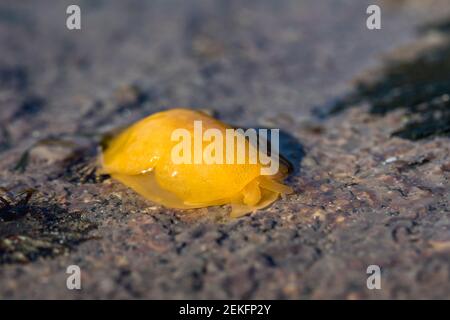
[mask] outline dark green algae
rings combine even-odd
[[[370,114],[384,116],[393,111],[401,109],[405,112],[405,123],[393,132],[393,136],[415,141],[436,136],[450,136],[450,20],[422,27],[420,32],[440,32],[448,38],[443,45],[426,50],[414,58],[409,60],[390,62],[383,69],[380,76],[374,81],[366,82],[362,81],[358,83],[354,92],[336,101],[327,109],[316,109],[314,113],[323,118],[335,115],[349,108],[368,103]]]

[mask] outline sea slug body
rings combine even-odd
[[[201,122],[203,129],[215,129],[215,133],[221,133],[225,136],[227,129],[232,129],[232,127],[202,112],[188,109],[173,109],[153,114],[133,124],[110,140],[101,156],[101,171],[128,186],[147,199],[171,208],[188,209],[228,204],[232,206],[231,217],[238,217],[262,208],[266,207],[275,201],[279,196],[291,193],[291,188],[281,183],[288,173],[286,165],[280,162],[278,172],[272,175],[261,175],[262,164],[258,162],[232,163],[206,163],[202,161],[194,161],[190,163],[180,163],[174,160],[174,151],[180,145],[180,141],[174,141],[173,136],[174,131],[181,128],[184,132],[193,133],[192,141],[187,141],[192,154],[196,154],[195,148],[196,144],[194,131],[196,123]],[[255,147],[246,140],[238,140],[233,150],[239,150],[239,144],[244,144],[248,151]],[[200,151],[205,153],[209,144],[203,144]],[[245,160],[249,160],[247,154]]]

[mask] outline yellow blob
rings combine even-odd
[[[192,156],[195,152],[195,144],[194,121],[201,121],[203,130],[216,129],[226,137],[226,129],[233,128],[201,112],[187,109],[173,109],[157,113],[140,120],[123,131],[109,142],[101,157],[102,171],[131,188],[146,198],[170,208],[190,209],[216,205],[231,204],[232,208],[231,217],[237,217],[267,206],[276,200],[280,194],[287,194],[292,192],[291,188],[282,184],[282,180],[287,176],[287,167],[281,162],[278,174],[271,176],[261,175],[261,169],[262,165],[258,162],[251,165],[247,151],[245,162],[241,164],[237,163],[227,164],[225,160],[221,163],[179,163],[173,160],[173,149],[180,144],[179,140],[172,141],[174,129],[184,129],[191,134],[190,148]],[[245,139],[241,140],[235,139],[234,151],[238,150],[239,144],[245,143],[246,151],[254,147]],[[201,148],[204,152],[209,143],[202,142]]]

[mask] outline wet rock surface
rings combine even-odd
[[[403,126],[392,135],[411,140],[418,140],[435,136],[450,136],[450,90],[450,83],[448,76],[450,69],[450,41],[449,32],[438,24],[434,29],[431,25],[426,29],[430,32],[438,30],[444,30],[439,39],[440,44],[422,51],[414,58],[403,61],[392,61],[382,70],[383,74],[374,82],[360,82],[355,93],[348,96],[332,105],[329,110],[316,109],[316,113],[322,117],[334,114],[351,107],[360,105],[364,102],[368,102],[370,106],[370,113],[376,115],[384,115],[398,109],[405,109],[403,122]]]
[[[64,28],[66,3],[49,1],[26,2],[6,1],[0,5],[0,194],[0,298],[244,298],[252,299],[343,298],[450,298],[450,147],[448,131],[448,25],[450,10],[447,1],[383,1],[383,31],[369,32],[365,27],[365,1],[291,1],[269,2],[207,1],[149,2],[135,1],[81,2],[83,13],[83,31],[74,33]],[[281,152],[292,161],[296,171],[287,181],[296,193],[242,219],[229,219],[227,206],[184,211],[163,208],[136,195],[132,190],[94,171],[98,148],[106,134],[153,112],[178,105],[215,111],[221,120],[245,127],[273,127],[283,129]],[[66,289],[66,267],[76,264],[82,269],[82,291]],[[367,266],[375,264],[382,268],[382,290],[367,290]],[[390,52],[389,62],[380,65],[378,58]],[[358,76],[358,82],[348,82]]]

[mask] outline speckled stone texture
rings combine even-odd
[[[384,72],[382,57],[409,60],[434,46],[443,46],[448,36],[445,26],[420,34],[419,27],[450,17],[449,1],[378,1],[383,10],[381,31],[368,31],[365,26],[366,8],[372,1],[268,1],[193,1],[76,1],[82,8],[82,31],[68,31],[65,26],[66,1],[23,1],[3,0],[0,5],[0,195],[4,201],[0,204],[0,299],[49,298],[258,299],[309,299],[450,298],[450,146],[448,134],[438,134],[414,141],[391,135],[422,111],[411,114],[401,106],[381,115],[370,113],[372,100],[361,100],[333,115],[326,113],[335,102],[354,91],[356,77],[369,82]],[[290,159],[297,170],[288,180],[295,193],[252,215],[235,220],[228,218],[228,206],[185,211],[167,209],[145,200],[124,186],[95,172],[95,159],[103,136],[146,115],[175,106],[212,110],[222,120],[241,127],[273,127],[283,129],[282,153]],[[75,263],[82,270],[82,290],[67,290],[65,269]],[[382,268],[382,290],[368,290],[366,268],[374,263]]]

